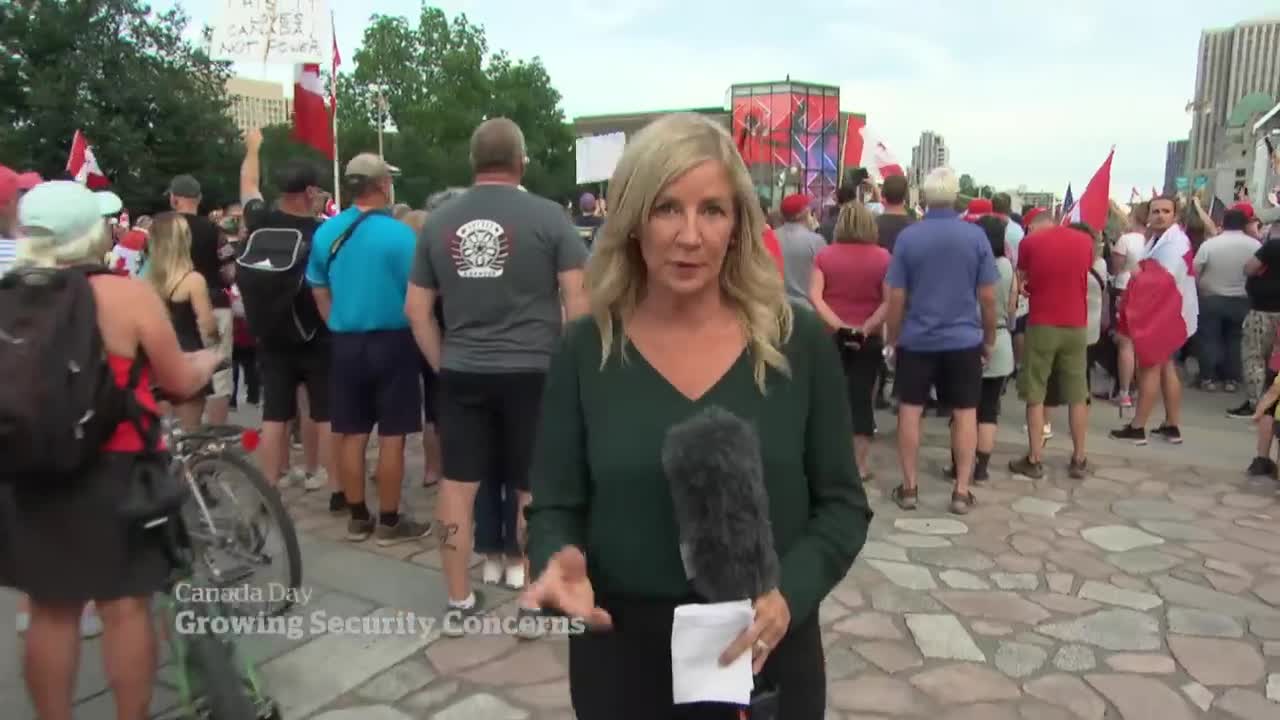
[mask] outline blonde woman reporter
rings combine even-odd
[[[527,509],[531,569],[535,578],[522,603],[586,619],[591,629],[570,639],[570,683],[575,713],[584,720],[723,717],[726,706],[673,706],[671,632],[674,607],[699,602],[684,568],[662,449],[668,429],[713,405],[752,423],[759,435],[772,534],[781,564],[780,584],[754,600],[754,623],[722,653],[724,662],[750,652],[755,670],[779,691],[780,717],[796,720],[822,719],[825,705],[824,663],[817,605],[845,574],[863,544],[871,514],[848,446],[852,428],[846,397],[830,390],[844,382],[839,359],[822,322],[810,311],[788,305],[779,275],[762,241],[763,222],[749,175],[726,131],[700,116],[679,113],[650,124],[629,142],[609,186],[611,211],[586,269],[592,314],[571,324],[549,370],[532,473],[532,505]]]
[[[878,227],[874,214],[860,203],[852,202],[841,207],[833,232],[833,244],[820,251],[816,258],[810,282],[810,300],[815,311],[833,333],[843,364],[853,424],[853,441],[857,466],[864,482],[869,481],[868,454],[876,427],[872,399],[876,377],[883,359],[882,329],[887,313],[888,290],[885,280],[891,259],[890,253],[878,244]]]

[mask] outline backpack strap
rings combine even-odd
[[[148,362],[140,347],[131,364],[126,384],[122,389],[123,395],[123,407],[126,420],[133,425],[143,443],[143,455],[157,455],[160,451],[161,419],[157,414],[149,411],[141,405],[137,398],[137,392],[141,384],[142,374]]]
[[[355,231],[362,222],[371,216],[376,215],[380,215],[388,217],[393,217],[390,211],[384,208],[378,208],[365,211],[354,220],[334,241],[330,248],[326,264],[326,273],[330,269],[336,257],[349,238],[353,235]]]

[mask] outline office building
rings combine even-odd
[[[926,130],[921,134],[918,145],[912,148],[911,163],[912,172],[909,178],[914,186],[920,187],[930,172],[939,167],[947,166],[949,162],[949,153],[943,137],[935,132]]]
[[[1166,159],[1164,177],[1163,193],[1169,195],[1177,193],[1176,181],[1177,177],[1186,177],[1186,159],[1189,142],[1188,140],[1174,140],[1167,143]]]
[[[283,87],[278,83],[267,82],[238,77],[233,77],[226,83],[226,92],[230,101],[229,113],[239,129],[243,132],[256,127],[260,128],[278,124],[286,124],[291,122],[292,106],[291,100],[285,97]]]
[[[1202,32],[1198,52],[1195,94],[1188,108],[1193,114],[1189,148],[1185,165],[1190,175],[1207,174],[1219,159],[1215,157],[1223,129],[1236,105],[1248,95],[1260,93],[1272,98],[1280,97],[1280,17],[1242,22],[1230,28],[1209,29]]]

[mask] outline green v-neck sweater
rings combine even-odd
[[[703,397],[691,401],[666,380],[629,344],[624,358],[617,345],[601,368],[601,336],[592,318],[581,319],[570,325],[551,363],[543,393],[540,428],[531,470],[532,502],[527,511],[531,568],[537,578],[554,551],[576,545],[586,554],[589,575],[596,593],[619,598],[680,601],[693,593],[682,560],[673,503],[660,458],[667,429],[714,404],[753,424],[760,439],[771,525],[781,566],[780,585],[795,624],[806,620],[849,569],[865,541],[872,514],[853,460],[852,429],[844,375],[832,340],[813,311],[796,306],[793,330],[783,349],[790,365],[789,376],[770,368],[763,396],[753,378],[753,355],[747,350]]]

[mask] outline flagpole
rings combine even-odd
[[[338,137],[337,107],[335,101],[332,113],[333,155],[333,168],[335,209],[341,211],[340,178],[340,167]]]
[[[338,106],[336,89],[337,85],[337,60],[336,24],[333,11],[331,9],[331,21],[332,43],[334,55],[331,59],[331,93],[332,103],[331,114],[332,122],[333,156],[334,200],[336,211],[342,212],[340,189],[341,182],[338,137]]]

